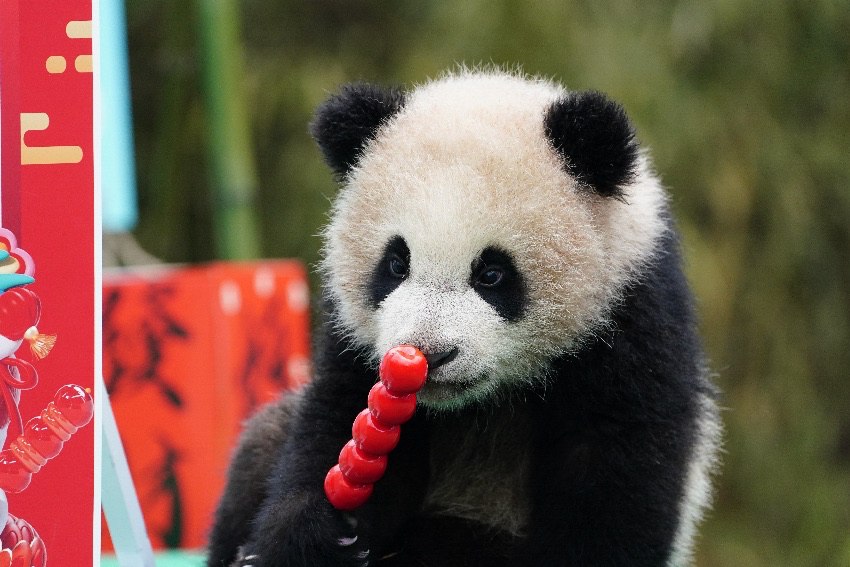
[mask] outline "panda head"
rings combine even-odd
[[[584,340],[604,328],[625,287],[651,259],[655,245],[666,227],[664,194],[637,145],[632,127],[620,106],[596,92],[574,93],[548,82],[501,72],[461,71],[406,92],[351,84],[319,107],[311,131],[343,185],[326,228],[322,266],[327,291],[335,306],[336,325],[376,360],[388,349],[400,343],[417,345],[430,359],[429,379],[418,398],[430,408],[450,409],[485,400],[518,384],[543,380],[553,357],[579,350]]]

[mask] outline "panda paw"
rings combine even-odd
[[[370,553],[369,549],[361,544],[357,535],[339,537],[336,542],[336,553],[347,557],[348,561],[359,567],[368,567]],[[353,531],[356,527],[356,520],[352,517],[347,517],[348,522],[352,527]]]
[[[328,547],[312,555],[308,550],[301,548],[308,552],[292,554],[288,557],[278,551],[272,551],[268,554],[247,552],[240,555],[231,567],[299,566],[317,566],[321,565],[349,567],[370,567],[370,551],[357,545],[357,535],[350,538],[340,538],[335,547]],[[263,558],[273,558],[267,561]]]
[[[370,563],[370,552],[363,536],[357,533],[357,520],[352,516],[321,506],[317,508],[306,509],[285,518],[280,513],[261,517],[256,529],[254,540],[241,548],[238,558],[231,567],[368,567]]]
[[[321,553],[322,559],[311,559],[309,555],[294,557],[290,560],[279,555],[271,561],[264,561],[262,555],[252,553],[239,558],[230,567],[258,567],[284,565],[329,565],[348,567],[367,567],[371,565],[369,559],[369,550],[366,549],[352,553],[347,553],[341,549],[335,552],[326,550]]]
[[[370,550],[360,541],[360,537],[356,534],[357,526],[357,521],[355,517],[348,514],[342,514],[344,520],[347,527],[347,532],[351,535],[344,535],[336,539],[335,544],[332,548],[332,553],[338,557],[338,561],[344,561],[344,565],[350,565],[353,567],[369,567]]]

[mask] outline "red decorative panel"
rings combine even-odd
[[[303,265],[289,260],[238,264],[221,263],[186,269],[168,269],[132,275],[107,276],[104,288],[104,375],[153,546],[196,548],[203,546],[223,484],[226,466],[243,420],[259,405],[306,381],[309,375],[308,318],[308,288]]]

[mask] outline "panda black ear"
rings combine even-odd
[[[623,185],[635,180],[638,164],[638,146],[633,128],[622,107],[599,92],[589,91],[569,94],[551,105],[545,116],[545,133],[550,142],[563,158],[567,172],[602,196],[621,197]]]
[[[402,108],[404,101],[404,93],[399,89],[387,89],[369,84],[360,83],[343,86],[340,92],[332,96],[318,107],[310,127],[310,132],[320,147],[328,164],[341,177],[345,176],[356,164],[363,149],[375,136],[379,127]]]

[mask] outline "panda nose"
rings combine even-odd
[[[456,346],[450,350],[430,353],[425,355],[428,366],[429,372],[441,366],[450,362],[455,359],[458,353],[458,348]]]

